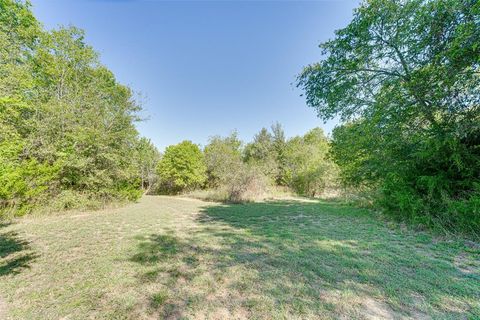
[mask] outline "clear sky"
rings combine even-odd
[[[192,1],[107,1],[32,0],[34,13],[48,30],[61,25],[74,25],[86,30],[86,41],[100,53],[102,63],[113,71],[118,80],[143,95],[144,115],[148,120],[137,125],[140,133],[152,140],[159,149],[186,139],[204,145],[213,134],[227,135],[236,128],[242,139],[248,141],[263,127],[268,127],[276,121],[282,123],[288,136],[301,134],[318,125],[329,133],[335,122],[324,123],[317,118],[314,110],[307,107],[299,89],[294,84],[296,77],[305,65],[319,60],[321,56],[318,44],[332,37],[335,30],[343,27],[352,19],[352,9],[358,5],[359,0],[305,1]]]

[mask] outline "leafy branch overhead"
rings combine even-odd
[[[365,2],[355,11],[353,19],[347,27],[337,31],[334,39],[320,45],[325,59],[305,68],[298,78],[298,84],[305,92],[307,104],[317,110],[319,117],[325,120],[339,116],[345,124],[336,128],[333,133],[332,154],[340,168],[344,183],[357,186],[369,186],[382,194],[379,200],[383,207],[399,216],[405,216],[427,224],[440,222],[450,228],[460,227],[469,232],[480,227],[480,214],[477,203],[480,192],[480,52],[480,2],[473,0],[403,0],[371,0]]]

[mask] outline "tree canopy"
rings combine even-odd
[[[141,170],[132,160],[137,153],[137,146],[141,141],[134,124],[139,119],[137,115],[141,108],[129,88],[117,82],[112,72],[101,64],[97,53],[85,42],[83,31],[74,27],[63,28],[45,32],[33,15],[28,2],[8,0],[0,0],[0,212],[5,213],[26,213],[38,206],[53,204],[56,209],[74,207],[87,203],[92,205],[115,199],[136,199],[141,193]],[[148,147],[152,157],[157,151],[151,143]]]
[[[233,132],[230,136],[225,137],[217,136],[210,138],[209,143],[204,147],[204,152],[207,168],[209,185],[212,187],[218,187],[225,184],[231,179],[234,172],[242,163],[242,141],[239,140],[237,132]]]
[[[161,191],[171,193],[179,193],[177,192],[192,190],[203,186],[207,177],[206,172],[207,168],[205,162],[205,158],[202,152],[198,146],[190,141],[183,141],[181,143],[167,147],[163,156],[158,165],[157,173],[158,173]]]
[[[459,227],[467,231],[480,228],[480,214],[478,206],[480,179],[480,3],[474,0],[371,0],[363,3],[355,12],[354,17],[348,26],[336,32],[336,38],[321,44],[324,60],[306,67],[299,77],[298,86],[304,89],[308,105],[316,109],[322,119],[340,118],[346,123],[334,130],[332,155],[339,165],[344,183],[368,186],[382,192],[379,202],[384,208],[400,217],[406,217],[427,224],[439,222],[450,228]]]

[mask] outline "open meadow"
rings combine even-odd
[[[383,318],[406,319],[475,319],[480,317],[480,246],[472,242],[436,239],[430,235],[380,220],[366,210],[353,208],[341,203],[304,199],[232,205],[225,205],[178,197],[145,196],[139,202],[122,208],[92,212],[23,218],[0,226],[0,318],[5,319],[317,319],[376,319]]]

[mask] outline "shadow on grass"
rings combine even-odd
[[[143,280],[160,283],[162,289],[151,297],[152,306],[160,311],[164,317],[180,318],[187,309],[194,312],[206,301],[214,300],[224,307],[242,307],[250,316],[267,317],[306,317],[317,316],[334,318],[340,316],[388,318],[411,317],[466,317],[479,315],[480,285],[478,269],[467,272],[457,266],[457,256],[465,256],[464,246],[446,241],[434,241],[428,234],[387,227],[364,210],[352,208],[341,203],[284,201],[237,205],[206,206],[197,217],[197,222],[201,227],[182,239],[173,234],[151,236],[140,243],[138,253],[131,259],[151,269],[141,276]],[[213,285],[207,288],[187,289],[191,284],[207,278],[215,279]],[[470,252],[470,259],[480,259],[480,252]]]
[[[130,260],[139,264],[146,268],[146,271],[140,275],[140,282],[145,283],[150,283],[157,282],[160,286],[159,290],[150,297],[150,307],[157,311],[161,311],[162,317],[177,318],[182,318],[182,310],[185,305],[182,301],[169,299],[172,298],[168,291],[180,280],[189,281],[196,275],[197,271],[195,270],[198,265],[197,252],[198,247],[171,234],[153,234],[146,237],[136,237],[140,241],[137,253],[132,256]]]
[[[20,238],[16,232],[10,231],[6,232],[1,230],[1,229],[5,228],[10,224],[4,223],[0,224],[0,276],[0,277],[20,273],[24,269],[30,267],[30,263],[36,258],[36,255],[30,251],[30,247],[28,242]]]

